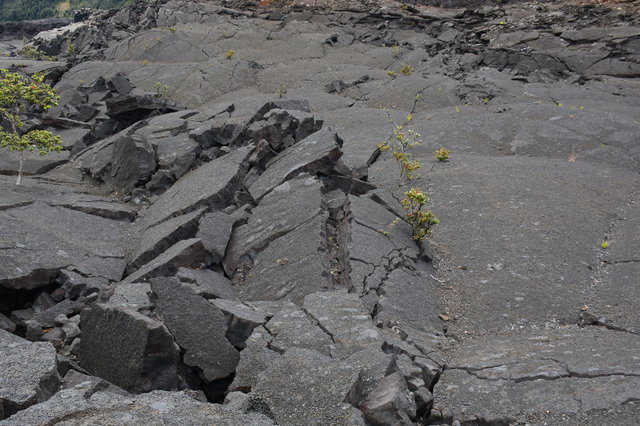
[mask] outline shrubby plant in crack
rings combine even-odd
[[[394,127],[393,136],[386,142],[380,143],[378,147],[381,153],[390,152],[397,163],[402,177],[406,185],[416,177],[416,172],[422,165],[419,160],[412,160],[411,150],[422,143],[420,134],[404,127],[414,118],[411,114],[406,118],[406,125],[398,125],[390,119]],[[426,209],[428,198],[424,191],[419,188],[412,188],[405,192],[401,203],[405,211],[405,220],[412,226],[414,240],[421,241],[426,237],[433,226],[440,222],[431,211]],[[380,232],[388,236],[398,222],[395,220]]]
[[[21,183],[25,151],[33,152],[38,151],[40,155],[45,155],[50,152],[60,152],[62,148],[62,141],[60,137],[44,130],[32,130],[25,133],[20,133],[20,128],[24,126],[22,119],[27,110],[34,107],[47,110],[58,104],[60,98],[52,87],[44,82],[44,76],[39,74],[29,77],[4,69],[0,69],[0,116],[10,122],[10,132],[0,129],[0,146],[20,153],[20,162],[16,186]]]

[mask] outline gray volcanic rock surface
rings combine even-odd
[[[27,155],[23,185],[14,185],[19,157],[0,150],[0,381],[0,424],[359,424],[531,424],[636,424],[640,415],[639,348],[640,315],[640,2],[493,2],[444,0],[449,9],[381,0],[322,0],[314,3],[162,0],[87,15],[87,20],[38,35],[33,44],[58,60],[49,62],[20,57],[21,40],[0,42],[0,68],[16,67],[27,75],[42,71],[61,96],[61,104],[43,114],[30,110],[23,129],[48,129],[65,139],[62,153],[48,156]],[[426,205],[440,220],[423,241],[415,241],[402,200],[410,187],[423,190],[430,197]],[[394,154],[379,147],[412,139],[418,143],[395,155],[421,163],[412,180],[403,179]],[[451,152],[448,161],[438,162],[433,152],[443,146]]]

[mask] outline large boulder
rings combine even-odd
[[[82,312],[80,326],[82,334],[79,357],[80,365],[92,374],[102,378],[130,392],[146,392],[156,389],[172,390],[177,388],[178,383],[177,366],[179,358],[179,349],[172,336],[164,325],[147,317],[128,307],[117,307],[103,306],[98,304]]]

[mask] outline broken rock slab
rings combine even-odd
[[[250,405],[272,415],[276,423],[282,425],[298,425],[302,424],[313,425],[343,424],[364,425],[363,414],[352,405],[357,403],[360,383],[360,370],[325,356],[314,350],[293,348],[289,350],[258,375],[257,383],[250,394]]]
[[[225,277],[222,273],[206,269],[192,269],[182,267],[178,269],[176,276],[181,282],[184,285],[191,288],[196,294],[207,299],[217,299],[238,300],[236,292],[229,279]]]
[[[228,321],[228,329],[226,335],[227,340],[236,347],[241,349],[246,346],[245,342],[252,333],[254,328],[263,325],[267,320],[267,314],[235,300],[217,299],[210,301],[224,313]]]
[[[311,174],[322,173],[328,174],[342,155],[340,148],[342,143],[341,139],[333,131],[326,129],[321,129],[279,154],[267,165],[267,169],[249,189],[253,198],[257,200],[282,183],[304,172]]]
[[[141,282],[153,277],[164,276],[174,276],[180,267],[201,268],[208,265],[208,256],[206,251],[200,240],[196,238],[191,238],[177,243],[130,275],[121,282],[126,283]]]
[[[133,240],[129,247],[128,258],[129,262],[127,270],[131,273],[145,264],[155,258],[174,245],[182,240],[193,238],[196,234],[198,226],[198,219],[204,214],[205,208],[201,208],[189,213],[172,218],[148,229],[140,229],[134,224]]]
[[[58,371],[56,351],[49,342],[30,342],[0,329],[0,420],[10,416],[32,405],[49,399],[57,390],[61,381]]]
[[[95,391],[92,383],[82,383],[74,387],[60,391],[53,398],[22,411],[4,422],[8,426],[42,425],[58,423],[61,418],[69,426],[119,424],[146,424],[167,425],[171,424],[190,425],[206,425],[213,424],[227,426],[269,426],[274,424],[267,416],[254,413],[245,414],[230,410],[218,404],[211,404],[198,401],[184,392],[155,391],[140,395],[121,395],[107,391]]]
[[[343,290],[337,290],[328,292],[319,292],[306,296],[304,300],[303,308],[332,338],[335,343],[332,349],[332,356],[343,358],[364,349],[381,349],[382,339],[370,316],[357,295]]]
[[[173,337],[162,323],[153,320],[129,308],[104,306],[97,304],[82,312],[80,326],[82,333],[79,356],[79,364],[91,373],[128,391],[136,393],[160,389],[171,390],[176,389],[178,383],[177,368],[179,357],[179,348],[174,342]]]
[[[595,327],[580,328],[574,326],[553,330],[530,330],[463,342],[447,361],[447,367],[435,386],[432,419],[448,422],[476,417],[479,421],[526,422],[529,417],[544,413],[557,415],[616,409],[626,403],[640,398],[640,361],[637,356],[640,346],[640,339],[637,335]]]
[[[156,299],[156,310],[182,350],[184,363],[191,366],[197,367],[201,370],[205,380],[209,382],[230,376],[234,372],[240,357],[238,352],[226,338],[226,334],[228,329],[226,317],[220,309],[205,299],[195,294],[189,287],[183,286],[177,278],[156,278],[151,280],[151,286]]]
[[[285,235],[270,243],[268,247],[253,257],[253,267],[242,274],[238,274],[235,280],[236,289],[243,300],[290,300],[296,303],[302,303],[303,298],[307,295],[319,291],[334,289],[330,273],[325,234],[326,214],[322,214],[304,223]]]
[[[184,214],[205,206],[212,210],[220,210],[232,203],[235,192],[240,188],[242,180],[248,168],[247,160],[254,146],[247,146],[236,150],[224,156],[207,163],[185,175],[165,192],[145,211],[144,216],[138,220],[137,225],[142,229],[150,227],[177,215]]]
[[[239,263],[243,257],[255,258],[256,254],[266,248],[271,242],[317,217],[328,217],[322,192],[322,185],[318,179],[307,174],[303,174],[288,182],[283,183],[261,200],[257,207],[253,208],[252,213],[245,224],[234,229],[223,263],[225,270],[232,277],[240,267]],[[269,300],[265,297],[259,297],[253,300]],[[284,258],[279,264],[284,263]],[[283,258],[288,255],[282,254]],[[287,205],[287,209],[282,208]]]
[[[124,236],[128,225],[120,221],[107,219],[74,210],[37,201],[26,206],[9,209],[0,212],[0,226],[3,230],[2,254],[0,254],[0,287],[12,289],[34,289],[51,284],[58,275],[60,270],[73,265],[85,275],[97,276],[119,281],[124,270]]]

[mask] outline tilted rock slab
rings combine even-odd
[[[220,309],[205,299],[199,296],[190,288],[182,285],[177,278],[157,278],[151,280],[152,290],[156,297],[156,311],[162,318],[165,325],[169,330],[184,353],[183,360],[185,364],[200,368],[206,381],[212,381],[230,376],[234,372],[240,357],[238,352],[225,337],[228,328],[226,317]]]
[[[45,401],[57,391],[61,381],[57,368],[57,358],[55,348],[49,342],[30,342],[0,329],[0,420],[9,416],[34,404]]]

